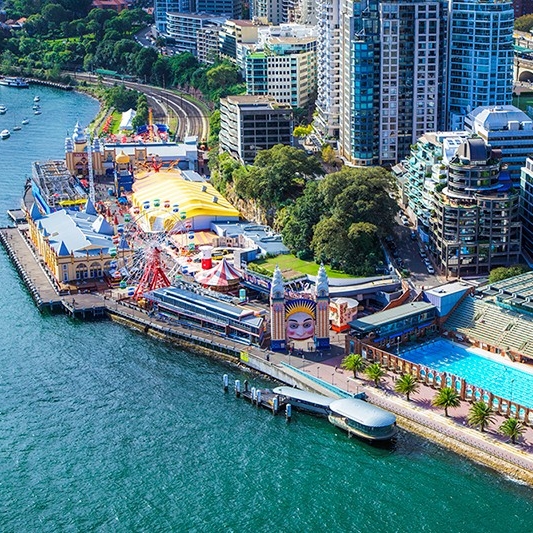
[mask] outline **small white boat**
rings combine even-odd
[[[40,97],[39,96],[35,96],[33,100],[34,102],[38,102],[40,101]]]
[[[35,104],[31,107],[35,110],[36,110],[40,109],[40,105],[39,104]]]
[[[28,122],[30,122],[28,118],[24,118],[22,121],[22,125],[26,125],[30,123]]]
[[[6,129],[0,131],[0,138],[2,139],[6,139],[10,137],[10,131]]]
[[[0,105],[0,114],[5,114],[7,111],[7,107],[4,105]]]
[[[34,115],[39,115],[41,114],[41,110],[37,109],[34,111]]]
[[[13,127],[13,131],[20,131],[22,128],[22,126],[18,125],[17,125]]]

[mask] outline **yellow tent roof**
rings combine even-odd
[[[156,172],[148,173],[143,177],[138,176],[133,186],[132,203],[142,209],[144,202],[150,202],[150,208],[147,213],[149,218],[150,226],[154,227],[154,223],[158,218],[168,232],[177,222],[178,213],[173,212],[174,205],[179,204],[179,212],[185,212],[187,220],[198,216],[227,217],[240,217],[239,213],[213,186],[206,182],[193,182],[182,179],[180,169],[169,169]],[[157,199],[160,203],[159,207],[155,207],[153,202]],[[168,201],[170,208],[163,207]]]

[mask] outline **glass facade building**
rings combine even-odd
[[[448,111],[447,115],[448,127],[453,130],[463,129],[465,115],[478,106],[497,105],[506,105],[512,103],[514,53],[513,48],[513,36],[514,14],[512,0],[452,0],[450,14],[449,64],[448,75]]]

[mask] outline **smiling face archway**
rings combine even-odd
[[[305,299],[286,300],[285,307],[286,334],[287,340],[304,340],[313,338],[315,333],[315,309],[316,305],[314,301]]]

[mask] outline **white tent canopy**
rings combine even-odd
[[[132,122],[136,114],[135,110],[131,109],[129,109],[129,110],[122,113],[121,123],[120,124],[119,129],[122,130],[131,130],[133,129]]]

